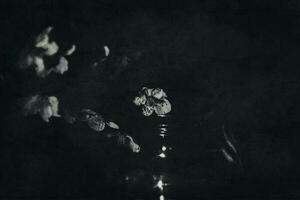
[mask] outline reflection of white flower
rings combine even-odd
[[[143,106],[142,109],[142,113],[144,116],[148,116],[152,115],[154,109],[152,108],[154,107],[147,106]]]
[[[105,122],[104,122],[102,117],[99,115],[95,116],[97,117],[93,117],[89,120],[88,121],[88,126],[94,130],[100,132],[98,131],[103,131],[105,128]]]

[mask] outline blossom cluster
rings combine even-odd
[[[143,87],[139,92],[138,96],[134,98],[133,102],[136,106],[140,106],[142,109],[142,114],[145,116],[149,116],[153,114],[154,113],[159,116],[165,115],[171,111],[171,104],[167,98],[167,96],[165,92],[161,89],[160,88],[150,89],[146,87]]]

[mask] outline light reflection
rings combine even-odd
[[[159,134],[162,138],[166,137],[166,134]]]
[[[163,191],[163,187],[164,185],[162,180],[159,180],[157,183],[156,187],[160,189],[162,191]]]
[[[169,125],[167,124],[160,124],[161,127],[167,127]]]
[[[106,46],[103,47],[105,52],[104,51],[106,58],[110,53],[110,48],[109,50],[108,46],[104,45]]]
[[[166,146],[162,146],[162,151],[166,151],[167,147],[166,149]]]
[[[158,156],[162,158],[166,158],[166,154],[164,153],[160,153]]]
[[[165,200],[164,195],[160,195],[159,200]]]
[[[161,132],[167,132],[167,129],[162,127],[160,129]]]
[[[163,176],[159,176],[159,178],[155,185],[154,184],[154,188],[158,188],[161,192],[164,190],[164,186],[168,186],[170,184],[164,183],[163,178]]]
[[[160,114],[162,115],[157,115],[160,117],[167,117],[169,115]]]

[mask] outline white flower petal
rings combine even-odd
[[[143,106],[142,110],[142,114],[145,116],[149,116],[152,115],[153,111],[154,111],[153,108],[154,107],[147,106]]]
[[[36,37],[35,42],[35,47],[39,48],[43,47],[49,43],[49,35],[50,33],[53,29],[53,27],[49,27],[47,28],[40,34]]]
[[[164,99],[162,103],[157,104],[154,106],[154,110],[157,115],[164,115],[170,112],[171,110],[171,106],[170,102],[166,99]]]
[[[106,57],[109,56],[110,52],[110,51],[108,47],[109,46],[104,46],[105,55]]]
[[[54,42],[48,43],[42,47],[45,51],[45,55],[50,56],[51,56],[57,53],[59,49],[59,47],[56,42],[52,41]]]
[[[66,51],[65,55],[69,56],[73,54],[75,52],[76,48],[75,44],[74,43],[70,49]]]
[[[59,64],[55,67],[54,71],[57,73],[63,74],[64,72],[68,71],[68,61],[65,57],[61,57],[59,61]]]
[[[110,127],[114,129],[119,129],[119,127],[116,123],[112,122],[107,122],[106,124]]]

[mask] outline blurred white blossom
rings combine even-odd
[[[40,57],[37,56],[33,58],[33,62],[35,66],[35,70],[38,75],[40,75],[44,73],[46,69],[45,68],[44,60]]]
[[[106,126],[107,125],[112,128],[115,129],[119,129],[119,127],[116,123],[112,122],[106,122]]]
[[[105,128],[105,123],[103,118],[101,117],[103,116],[98,115],[97,116],[92,118],[89,120],[88,121],[88,126],[94,130],[95,131],[103,131]]]
[[[36,37],[35,42],[35,47],[39,48],[42,47],[43,47],[49,43],[49,35],[50,33],[53,29],[53,27],[47,27],[43,32]]]
[[[48,27],[34,39],[33,45],[29,44],[27,48],[22,51],[20,60],[19,61],[19,65],[20,69],[33,68],[37,76],[43,78],[50,74],[52,72],[58,73],[60,74],[64,74],[64,72],[68,71],[68,62],[66,58],[62,56],[60,56],[58,61],[58,65],[54,66],[48,66],[45,57],[52,57],[59,52],[59,45],[54,41],[50,41],[50,34],[54,27]],[[66,51],[65,55],[69,56],[75,51],[76,47],[73,43],[70,49]]]
[[[25,102],[23,106],[23,111],[25,116],[30,115],[39,114],[41,117],[45,122],[49,122],[49,119],[52,117],[60,117],[59,113],[58,115],[59,107],[58,109],[59,103],[58,99],[54,96],[46,97],[42,97],[39,95],[36,95],[26,98]]]
[[[105,55],[106,57],[109,56],[110,52],[110,51],[108,47],[109,46],[104,46]]]
[[[133,138],[130,136],[126,135],[126,136],[129,140],[128,146],[129,146],[132,151],[136,153],[140,152],[140,146],[134,142]]]
[[[60,57],[59,62],[59,64],[55,67],[53,71],[55,71],[57,73],[62,74],[67,71],[68,71],[68,60],[64,57]]]
[[[76,48],[75,44],[73,44],[70,49],[67,50],[65,54],[65,55],[69,56],[73,54],[75,52]]]
[[[48,43],[41,47],[45,50],[44,54],[48,56],[50,56],[54,55],[58,52],[59,48],[58,44],[54,41],[50,42],[52,43]]]

